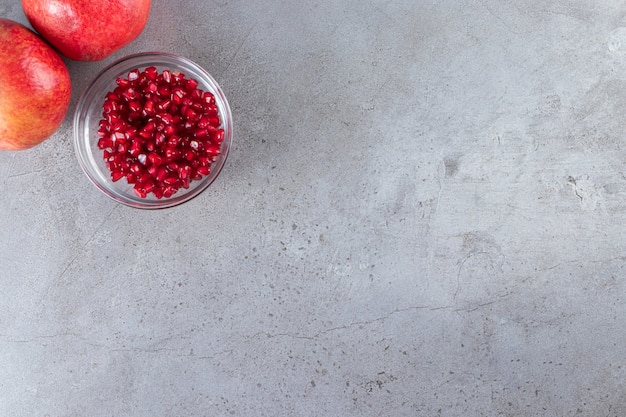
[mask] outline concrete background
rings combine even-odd
[[[626,239],[622,230],[626,217],[625,121],[626,103],[626,0],[435,1],[170,1],[155,1],[146,30],[135,42],[101,63],[68,62],[75,89],[68,118],[52,138],[30,151],[0,154],[0,415],[54,417],[107,416],[626,416]],[[157,50],[181,54],[205,67],[223,87],[234,112],[235,136],[228,162],[215,184],[192,202],[165,211],[142,211],[117,204],[99,192],[82,173],[73,152],[71,119],[80,92],[105,64],[128,53]],[[0,0],[0,16],[27,23],[18,2]]]

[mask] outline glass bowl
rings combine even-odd
[[[231,143],[233,127],[231,110],[224,94],[213,77],[198,65],[186,58],[166,53],[152,52],[129,55],[114,62],[102,70],[84,91],[77,104],[74,119],[74,147],[82,169],[94,185],[109,197],[118,202],[132,207],[144,209],[155,209],[171,207],[188,201],[201,193],[217,178],[226,160]],[[158,198],[151,193],[142,198],[134,192],[132,185],[122,178],[114,182],[104,160],[103,151],[98,146],[98,131],[103,112],[103,106],[107,93],[114,90],[117,86],[116,81],[117,77],[126,77],[131,70],[136,69],[142,70],[151,66],[156,67],[159,73],[167,69],[173,72],[177,71],[197,81],[199,89],[210,92],[214,95],[224,136],[220,153],[211,165],[210,173],[200,179],[191,181],[187,189],[181,187],[178,191],[169,197]]]

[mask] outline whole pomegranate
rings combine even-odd
[[[35,30],[66,57],[77,61],[98,61],[106,58],[116,51],[127,45],[139,36],[146,24],[150,10],[150,0],[22,0],[22,7],[27,18]]]
[[[20,150],[30,148],[42,142],[54,133],[63,121],[69,106],[71,95],[71,81],[66,65],[58,54],[36,34],[19,23],[0,17],[0,150]]]

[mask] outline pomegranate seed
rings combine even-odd
[[[102,150],[109,148],[111,148],[113,145],[112,139],[105,137],[98,139],[98,148]]]
[[[173,135],[168,139],[167,143],[169,147],[174,148],[178,146],[181,142],[181,138],[175,135]]]
[[[163,196],[164,198],[168,198],[172,196],[177,190],[175,187],[171,186],[167,186],[163,188]]]
[[[207,105],[214,105],[215,103],[215,99],[213,94],[209,92],[204,92],[202,96],[202,97],[204,101]]]
[[[141,153],[141,143],[138,141],[132,141],[129,149],[128,152],[131,156],[138,157],[138,159]],[[144,157],[145,159],[145,154]]]
[[[111,178],[113,182],[116,182],[125,176],[124,175],[121,171],[116,171],[118,170],[114,171],[113,171],[111,175]]]
[[[169,175],[169,173],[167,169],[163,167],[159,168],[155,177],[156,177],[157,181],[162,182],[163,182],[165,178]]]
[[[149,173],[146,170],[146,172],[141,174],[138,178],[138,182],[145,184],[151,181],[151,177]]]
[[[130,82],[137,80],[139,77],[139,70],[137,69],[133,69],[135,70],[131,70],[128,75],[128,81],[132,81]]]
[[[157,109],[160,111],[167,111],[171,105],[172,103],[172,101],[168,99],[166,99],[164,100],[159,102],[158,106],[157,104]]]
[[[148,181],[141,183],[141,187],[143,191],[147,194],[153,191],[155,187],[155,185],[152,181],[148,180]]]
[[[135,127],[129,126],[124,133],[125,138],[128,140],[134,140],[135,138],[138,134],[138,131]]]
[[[197,138],[202,139],[208,136],[209,132],[208,133],[208,129],[204,128],[198,128],[200,129],[196,129],[193,134]]]
[[[134,88],[130,87],[129,88],[125,90],[122,94],[123,98],[127,101],[135,100],[138,96],[138,95]]]
[[[185,154],[185,159],[190,162],[194,161],[196,158],[196,153],[192,150],[188,150]]]
[[[180,157],[180,152],[178,149],[170,147],[166,147],[168,148],[165,148],[165,155],[166,159],[170,160],[174,160]]]
[[[156,129],[156,123],[153,121],[149,121],[151,122],[146,123],[139,134],[143,137],[145,138],[149,138],[153,135],[152,134]]]
[[[161,86],[160,86],[157,91],[157,95],[161,97],[170,97],[171,93],[171,90],[169,86],[165,85]]]
[[[121,132],[124,130],[125,130],[126,125],[123,121],[119,120],[117,120],[111,124],[111,127],[113,131],[117,132]]]
[[[200,129],[206,129],[211,126],[211,118],[209,117],[202,117],[198,120],[197,125]]]
[[[173,71],[172,74],[172,76],[175,82],[180,82],[185,79],[185,75],[182,73],[178,71]]]
[[[177,184],[179,180],[176,177],[172,176],[168,176],[170,177],[166,177],[163,181],[166,185],[173,185]]]
[[[162,159],[157,153],[153,152],[152,152],[147,155],[147,159],[149,164],[154,166],[158,166],[161,165],[162,161]]]
[[[212,106],[204,107],[204,115],[213,117],[217,117],[219,113],[216,105],[210,105]]]
[[[124,141],[117,144],[117,152],[121,154],[123,154],[127,152],[128,150],[128,144],[125,142],[127,141]]]
[[[218,155],[221,153],[220,150],[219,146],[210,145],[212,146],[208,146],[205,148],[205,152],[207,155],[214,156]]]
[[[137,187],[136,187],[133,189],[136,194],[141,198],[146,198],[147,196],[147,192],[141,188]]]
[[[197,173],[203,176],[206,176],[210,174],[210,168],[207,166],[201,166],[197,168]]]
[[[184,95],[184,90],[181,88],[178,87],[174,89],[174,90],[171,97],[172,97],[173,102],[177,104],[182,104],[185,93]]]
[[[192,91],[191,90],[190,96],[193,101],[196,101],[201,99],[202,97],[202,93],[200,92],[201,91],[196,89]]]
[[[163,129],[163,133],[167,136],[170,136],[176,134],[176,127],[172,125],[168,125]]]
[[[113,103],[116,103],[114,102],[106,100],[103,106],[103,110],[104,114],[107,114],[113,111]]]
[[[153,144],[157,146],[161,146],[166,142],[167,138],[167,132],[160,132],[156,134],[154,143]],[[156,147],[153,146],[153,151]],[[173,131],[172,134],[174,133]]]
[[[130,114],[129,112],[128,118],[127,116],[128,121],[132,123],[140,119],[141,117],[141,113],[139,112],[131,112]]]
[[[157,79],[158,73],[158,72],[156,68],[157,67],[152,66],[148,67],[144,70],[144,74],[148,79],[153,81]]]
[[[105,120],[108,124],[109,126],[109,130],[112,130],[114,125],[119,124],[121,121],[120,116],[116,114],[112,113],[105,115]]]
[[[200,101],[197,100],[193,102],[191,107],[197,112],[201,114],[205,114],[208,109],[205,110],[205,108],[204,104]]]
[[[134,163],[130,165],[130,171],[135,174],[139,174],[142,173],[143,169],[139,163]]]
[[[186,115],[189,108],[189,105],[185,104],[181,104],[180,109],[180,113],[184,115]]]
[[[185,118],[188,120],[197,122],[197,121],[199,117],[197,113],[191,108],[187,108],[184,114]]]
[[[197,89],[199,84],[198,83],[195,79],[188,79],[186,83],[186,89],[190,91],[195,90]]]
[[[153,94],[157,93],[158,89],[158,87],[157,83],[153,82],[149,82],[145,90],[147,94]]]
[[[116,79],[116,83],[119,87],[123,87],[123,88],[127,87],[131,84],[130,81],[130,80],[123,78],[120,77]]]
[[[218,129],[216,127],[212,126],[208,126],[207,129],[209,133],[209,135],[214,136],[216,133]]]
[[[142,115],[143,117],[154,116],[155,114],[154,105],[155,107],[154,101],[151,100],[147,100],[144,105],[142,111]]]
[[[160,119],[161,121],[167,125],[169,125],[173,123],[174,116],[168,113],[161,113],[156,115],[156,117]]]
[[[184,166],[180,166],[178,170],[178,175],[181,180],[184,180],[189,179],[191,172],[191,167],[188,165],[182,165]]]
[[[224,138],[224,134],[225,134],[223,129],[219,129],[215,134],[214,139],[217,144],[221,144],[222,143]]]

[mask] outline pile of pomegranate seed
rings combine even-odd
[[[126,78],[121,77],[116,80],[117,87],[107,94],[103,107],[103,119],[99,121],[98,146],[103,152],[104,159],[114,182],[125,178],[128,183],[134,185],[134,192],[143,199],[151,193],[158,199],[170,197],[181,188],[189,188],[191,181],[200,179],[210,173],[211,165],[219,156],[225,132],[220,126],[220,118],[214,95],[198,88],[198,82],[179,72],[165,70],[161,73],[154,67],[149,67],[142,71],[138,69],[131,70]]]

